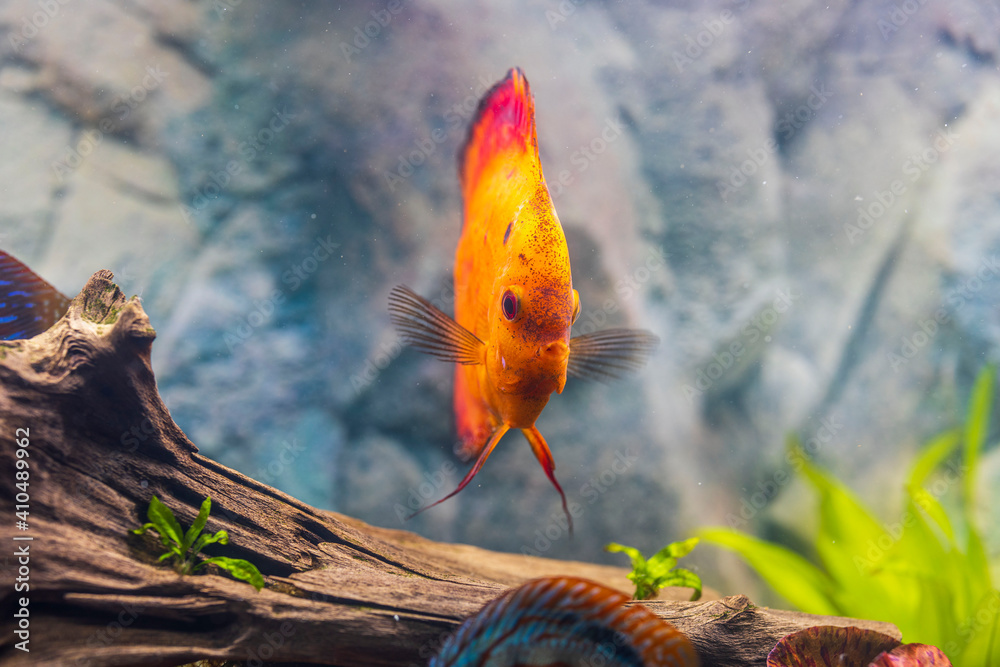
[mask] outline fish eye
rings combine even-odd
[[[501,305],[501,309],[505,318],[509,321],[513,321],[517,317],[519,308],[519,301],[516,295],[511,290],[507,290],[502,294]]]

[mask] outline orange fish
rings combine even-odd
[[[477,460],[455,490],[425,510],[457,494],[473,479],[508,429],[520,428],[547,475],[560,494],[571,532],[572,522],[564,494],[554,474],[555,464],[547,443],[534,424],[553,392],[561,393],[569,376],[607,381],[639,369],[660,341],[650,332],[621,329],[607,330],[570,338],[570,330],[581,309],[578,292],[573,289],[567,243],[542,173],[535,127],[533,98],[523,72],[517,67],[487,93],[480,103],[459,159],[459,173],[464,204],[464,220],[454,268],[455,314],[454,320],[405,286],[394,287],[389,298],[390,317],[407,343],[442,360],[457,362],[454,395],[460,458]]]

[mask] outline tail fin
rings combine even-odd
[[[459,173],[463,196],[467,206],[481,189],[509,192],[522,182],[526,186],[536,187],[542,175],[538,152],[533,100],[528,83],[521,68],[511,68],[504,79],[497,83],[481,100],[459,158]]]
[[[21,262],[0,249],[0,340],[13,340],[33,337],[51,327],[68,309],[70,300]]]

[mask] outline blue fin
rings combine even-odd
[[[27,266],[4,251],[0,250],[0,340],[11,340],[31,338],[46,330],[64,315],[70,303],[69,299],[32,271]]]

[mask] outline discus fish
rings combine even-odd
[[[464,219],[454,267],[455,315],[454,320],[404,285],[394,287],[389,296],[390,317],[408,344],[440,359],[457,363],[453,401],[460,443],[456,451],[463,460],[477,460],[455,490],[417,514],[459,493],[477,474],[504,434],[513,427],[521,430],[559,496],[572,534],[572,521],[562,489],[555,477],[553,455],[535,423],[553,392],[562,393],[568,375],[586,379],[609,380],[639,369],[660,341],[650,332],[615,328],[570,338],[570,328],[581,312],[579,293],[573,289],[567,243],[543,176],[537,144],[533,98],[522,70],[514,68],[482,98],[459,157],[459,174],[464,206]]]
[[[488,603],[446,640],[439,653],[429,662],[429,667],[462,667],[487,664],[495,667],[601,665],[609,667],[696,667],[699,663],[698,655],[688,638],[667,621],[661,619],[644,605],[623,606],[630,598],[625,594],[589,580],[572,577],[547,577],[530,581]]]
[[[71,301],[21,262],[0,249],[0,340],[12,340],[33,337],[46,330],[65,314]]]

